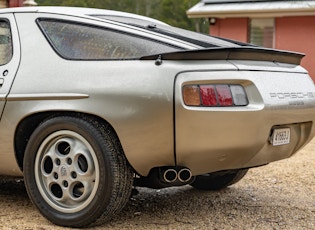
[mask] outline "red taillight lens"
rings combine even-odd
[[[216,106],[217,104],[217,98],[216,93],[215,86],[209,85],[202,85],[204,86],[200,86],[201,102],[203,106]]]
[[[230,89],[228,85],[217,85],[216,88],[218,96],[218,101],[220,106],[231,106],[233,105],[233,101],[232,96]]]
[[[248,105],[248,101],[246,93],[242,85],[221,85],[215,84],[217,85],[188,85],[183,87],[183,95],[184,103],[189,106],[219,107],[238,106],[243,106]]]

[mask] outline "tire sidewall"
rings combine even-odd
[[[68,117],[59,117],[57,118],[53,118],[41,124],[32,135],[26,148],[24,162],[24,175],[26,187],[30,198],[35,205],[45,217],[54,223],[65,226],[79,226],[90,221],[89,218],[92,216],[100,216],[104,211],[110,202],[111,195],[113,188],[110,178],[112,178],[112,168],[110,156],[108,153],[108,148],[104,141],[100,144],[98,140],[98,130],[87,122],[79,119]],[[35,161],[37,153],[42,142],[51,134],[61,130],[69,130],[79,134],[87,140],[94,150],[99,166],[99,181],[97,190],[93,199],[84,209],[75,213],[64,213],[56,210],[46,203],[39,190],[35,178]]]
[[[196,176],[195,181],[191,184],[194,188],[202,190],[207,190],[211,191],[220,190],[225,188],[236,183],[242,179],[246,174],[248,170],[249,169],[240,169],[236,170],[227,170],[225,171],[206,174]],[[221,172],[225,172],[225,174],[223,173]]]

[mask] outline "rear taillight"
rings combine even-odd
[[[200,91],[198,86],[191,85],[191,86],[183,88],[183,96],[185,103],[185,104],[193,106],[199,106],[200,104]]]
[[[185,104],[189,106],[217,107],[241,106],[244,106],[248,105],[248,101],[246,93],[244,89],[241,85],[231,85],[215,84],[213,85],[187,85],[183,87],[183,99]]]

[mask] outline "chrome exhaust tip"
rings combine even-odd
[[[168,183],[172,183],[176,181],[178,178],[178,174],[176,170],[174,169],[168,169],[164,171],[163,176],[164,181]]]
[[[188,182],[192,179],[192,175],[191,171],[187,168],[185,168],[181,169],[178,173],[178,180],[183,183],[187,183]]]

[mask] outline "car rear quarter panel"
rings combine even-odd
[[[166,73],[156,72],[154,63],[141,63],[137,61],[125,62],[75,62],[60,60],[56,56],[56,60],[44,58],[37,63],[42,69],[33,70],[27,61],[22,60],[20,69],[13,86],[3,115],[3,131],[0,137],[9,135],[13,141],[14,129],[24,117],[37,113],[51,111],[72,111],[96,115],[111,124],[117,133],[129,162],[141,172],[148,171],[151,165],[174,165],[173,128],[173,79]],[[74,95],[78,95],[76,99]]]

